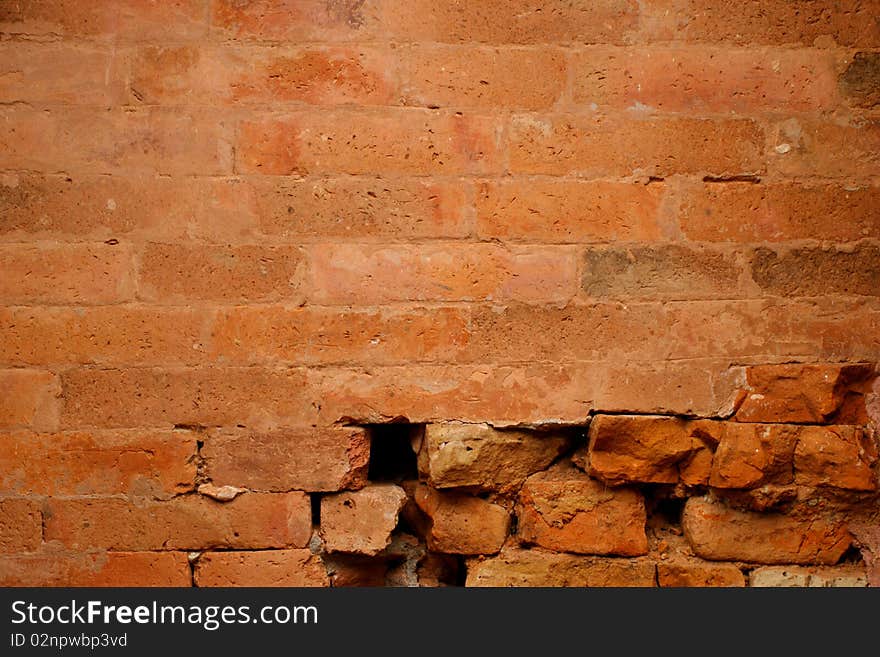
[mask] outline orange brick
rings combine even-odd
[[[139,258],[139,293],[142,298],[154,301],[175,302],[207,300],[228,302],[267,301],[286,299],[295,301],[302,298],[302,282],[305,277],[305,266],[300,248],[284,246],[225,246],[151,243],[146,245]]]
[[[469,312],[458,308],[433,308],[353,310],[261,306],[257,307],[238,307],[219,312],[211,342],[211,357],[222,362],[240,364],[305,364],[398,363],[453,360],[469,340]]]
[[[0,363],[11,365],[53,365],[76,364],[120,365],[158,365],[197,364],[205,360],[211,315],[194,309],[155,308],[139,306],[106,306],[86,308],[56,307],[52,308],[30,307],[0,308]]]
[[[831,55],[810,50],[739,50],[716,48],[639,48],[629,49],[591,49],[575,53],[572,60],[573,80],[573,101],[580,106],[595,104],[619,109],[637,108],[667,112],[747,113],[773,111],[800,112],[832,109],[839,101],[834,59]]]
[[[428,549],[449,554],[495,554],[501,549],[507,537],[510,523],[510,515],[504,507],[474,496],[453,492],[433,490],[420,483],[411,494],[419,508],[427,517],[426,537]]]
[[[67,370],[62,376],[65,393],[65,401],[60,423],[66,428],[99,427],[167,427],[171,425],[203,425],[244,424],[249,426],[276,423],[304,424],[311,420],[315,412],[304,389],[305,375],[298,370],[258,368],[202,368],[80,369]]]
[[[306,41],[343,41],[376,36],[380,28],[376,4],[328,3],[324,0],[260,0],[256,2],[241,3],[236,0],[211,0],[212,29],[220,36],[234,39],[297,42]]]
[[[711,43],[728,42],[740,44],[800,44],[811,46],[818,40],[827,43],[832,39],[843,46],[880,47],[880,27],[874,19],[880,11],[880,4],[875,0],[840,0],[832,4],[802,0],[750,0],[734,3],[717,2],[713,0],[656,0],[643,6],[644,38],[664,40],[676,39],[689,42]]]
[[[0,369],[0,408],[0,427],[7,428],[30,427],[37,429],[53,429],[57,423],[60,403],[61,387],[55,374],[44,371],[24,369]]]
[[[311,249],[313,300],[328,304],[369,304],[393,301],[460,300],[481,300],[564,301],[573,295],[576,282],[575,252],[565,248],[549,248],[512,250],[496,245],[404,246],[367,247],[360,245],[325,245],[314,245]]]
[[[193,490],[196,473],[195,461],[197,450],[195,436],[189,432],[125,431],[46,433],[16,432],[0,436],[0,484],[5,492],[23,495],[65,496],[126,494],[160,497],[167,497]]]
[[[234,552],[210,552],[202,554],[196,563],[194,571],[194,580],[197,587],[239,587],[243,586],[256,587],[325,587],[330,585],[326,569],[318,556],[314,555],[307,549],[293,549],[291,550],[277,550]]]
[[[880,238],[880,218],[874,210],[880,202],[880,188],[873,186],[853,188],[829,184],[809,184],[785,182],[765,184],[736,183],[692,185],[685,188],[680,208],[679,219],[683,232],[689,239],[697,241],[764,242],[779,242],[802,239],[811,239],[846,242],[866,238]]]
[[[498,147],[498,126],[493,118],[417,109],[387,108],[373,111],[347,110],[302,112],[241,122],[236,149],[236,171],[244,173],[280,174],[305,174],[314,173],[452,175],[468,173],[483,173],[500,170]]]
[[[573,174],[588,176],[625,176],[632,175],[664,177],[675,174],[745,175],[758,173],[764,169],[763,152],[764,139],[761,128],[749,120],[729,119],[661,118],[646,116],[642,118],[625,118],[588,115],[556,115],[538,116],[516,115],[511,118],[508,129],[510,145],[510,170],[515,173],[560,175]]]
[[[63,245],[0,245],[0,268],[5,272],[0,282],[0,301],[6,304],[100,304],[117,302],[133,299],[132,253],[128,245],[82,244]]]
[[[191,576],[187,555],[181,552],[91,552],[87,554],[51,551],[42,553],[0,557],[0,585],[11,587],[191,587]]]
[[[23,105],[12,105],[0,108],[0,120],[5,127],[6,137],[0,145],[0,168],[18,170],[25,169],[47,173],[69,170],[98,174],[123,171],[139,173],[193,174],[205,175],[229,173],[232,168],[231,125],[216,110],[167,108],[70,107],[38,109]]]
[[[211,481],[218,486],[227,485],[262,491],[277,491],[298,490],[330,492],[348,488],[362,488],[366,481],[370,450],[370,442],[364,430],[359,428],[288,428],[266,432],[257,432],[240,429],[211,432],[200,453]]]
[[[773,125],[768,129],[768,167],[771,172],[787,177],[804,176],[817,176],[826,178],[869,179],[880,174],[880,120],[865,119],[848,123],[826,122],[819,119],[793,118]]]
[[[794,457],[795,480],[799,485],[814,486],[828,486],[851,490],[874,491],[880,486],[874,467],[878,460],[878,447],[874,439],[861,427],[845,426],[822,427],[808,426],[801,429]]]
[[[658,582],[661,587],[745,587],[745,578],[741,570],[733,564],[717,563],[708,563],[690,560],[674,562],[662,562],[657,565]]]
[[[0,177],[0,211],[5,216],[0,235],[10,241],[75,238],[101,240],[126,236],[167,240],[200,239],[211,241],[238,241],[252,239],[257,231],[256,215],[249,204],[250,187],[242,181],[234,179],[175,179],[149,176],[129,178],[116,176],[86,175],[67,176],[26,174],[8,174]]]
[[[12,498],[0,499],[0,553],[32,552],[38,549],[42,541],[42,530],[43,517],[38,503],[31,500]]]
[[[543,47],[536,49],[413,45],[396,50],[401,87],[401,100],[405,105],[460,108],[491,108],[533,110],[549,109],[557,102],[566,86],[566,62],[562,51]]]
[[[230,502],[220,503],[201,496],[183,496],[164,502],[133,502],[115,498],[53,499],[48,502],[45,523],[45,541],[59,541],[67,547],[75,549],[102,548],[120,550],[195,550],[215,547],[247,549],[303,547],[308,543],[311,531],[311,515],[309,499],[304,493],[295,492],[282,494],[245,493]]]

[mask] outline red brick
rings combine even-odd
[[[302,283],[306,275],[302,252],[298,247],[249,245],[241,246],[226,246],[152,243],[146,245],[139,257],[139,293],[142,298],[153,301],[176,302],[205,300],[231,302],[290,300],[297,301],[302,299]]]
[[[745,587],[745,578],[741,570],[733,564],[718,564],[693,561],[682,561],[678,562],[662,562],[657,565],[658,582],[661,587]]]
[[[0,427],[5,428],[32,427],[36,429],[53,429],[57,423],[60,405],[61,387],[55,374],[44,371],[24,369],[0,369],[0,389],[3,393],[0,397]]]
[[[373,484],[358,491],[337,493],[321,497],[320,516],[321,520],[320,533],[327,551],[374,555],[385,549],[391,541],[391,534],[397,525],[398,515],[406,501],[406,494],[401,487],[391,484]]]
[[[553,552],[536,549],[525,550],[508,546],[497,557],[472,559],[468,563],[466,587],[650,587],[655,586],[655,565],[647,559],[632,559],[591,557]]]
[[[880,296],[880,245],[862,243],[853,247],[832,248],[811,246],[787,248],[777,250],[761,247],[757,248],[752,256],[751,267],[752,278],[765,294],[781,296],[818,296],[830,294]]]
[[[636,108],[665,112],[746,113],[770,111],[815,111],[832,109],[838,101],[835,61],[830,54],[808,50],[740,50],[696,47],[678,48],[639,48],[626,49],[590,49],[574,53],[572,61],[573,79],[573,101],[580,106],[595,104],[619,109]]]
[[[735,420],[743,422],[769,422],[822,423],[832,419],[840,423],[860,424],[867,421],[864,396],[877,376],[873,366],[866,364],[843,365],[835,364],[801,365],[787,364],[747,367],[744,398],[736,413]]]
[[[706,498],[689,498],[685,506],[682,522],[686,538],[696,554],[702,558],[714,560],[745,561],[770,564],[835,564],[850,545],[852,539],[843,522],[831,517],[824,517],[812,509],[807,518],[777,513],[760,513],[737,510]]]
[[[53,365],[76,364],[122,365],[196,364],[204,360],[210,315],[191,309],[152,308],[139,306],[107,306],[87,308],[56,308],[24,307],[0,308],[0,362],[12,365]]]
[[[30,0],[11,4],[0,9],[0,31],[15,34],[62,36],[68,37],[87,36],[141,40],[194,38],[204,35],[207,29],[205,3],[201,0],[93,0],[85,4],[79,0]]]
[[[393,78],[394,67],[388,50],[379,48],[327,47],[248,47],[200,47],[193,45],[150,45],[127,53],[132,100],[145,103],[177,104],[209,101],[216,104],[305,102],[320,105],[355,103],[364,105],[377,104],[393,104],[396,100],[396,88]]]
[[[38,549],[42,541],[43,524],[43,517],[38,503],[31,500],[12,498],[0,499],[0,553],[32,552]]]
[[[250,241],[257,232],[256,212],[244,201],[250,193],[250,187],[242,181],[234,179],[176,179],[148,176],[131,178],[100,175],[80,175],[72,176],[24,174],[8,174],[0,177],[0,210],[4,218],[0,231],[0,236],[10,241],[24,241],[36,239],[82,239],[105,240],[125,236],[171,241],[186,239],[204,239],[210,241]]]
[[[500,167],[498,148],[498,126],[493,118],[417,109],[385,109],[372,111],[346,110],[300,112],[241,122],[236,148],[236,171],[243,173],[282,174],[307,174],[314,173],[450,175],[498,171]]]
[[[679,218],[682,229],[687,238],[695,241],[744,242],[780,242],[803,239],[811,239],[846,242],[866,238],[880,238],[880,219],[874,210],[880,202],[880,188],[873,186],[853,188],[827,184],[781,182],[765,184],[740,183],[706,184],[685,187]]]
[[[656,241],[662,236],[659,213],[665,190],[663,186],[599,181],[514,179],[502,182],[484,182],[479,186],[477,196],[477,234],[483,238],[498,238],[507,241],[529,241],[575,243],[622,241]]]
[[[549,302],[566,300],[574,294],[576,282],[575,252],[566,248],[512,249],[492,244],[441,246],[396,246],[374,247],[358,245],[315,245],[311,249],[313,301],[326,304],[368,304],[404,301],[512,300]]]
[[[210,433],[200,451],[208,477],[217,485],[230,485],[254,490],[271,491],[303,490],[308,491],[336,491],[342,489],[363,487],[366,481],[370,450],[369,439],[362,428],[289,428],[268,432],[256,432],[245,430],[224,430]]]
[[[160,497],[168,497],[193,490],[196,473],[196,459],[197,449],[195,435],[185,432],[124,430],[120,431],[45,433],[17,432],[0,436],[0,485],[5,492],[23,495],[61,496],[122,494]]]
[[[376,35],[380,27],[375,4],[328,3],[324,0],[261,0],[243,3],[236,0],[211,0],[212,29],[220,36],[236,39],[295,42],[308,41],[341,41],[357,39],[363,35],[367,39]]]
[[[717,438],[718,444],[713,461],[709,484],[717,488],[755,488],[769,484],[791,484],[793,479],[794,452],[800,437],[800,428],[792,425],[773,425],[722,423],[706,423],[703,428]]]
[[[84,554],[50,551],[41,553],[0,557],[0,585],[17,587],[28,586],[54,587],[191,587],[191,576],[187,555],[181,552],[92,552]]]
[[[111,51],[105,48],[70,44],[21,41],[5,41],[0,44],[0,102],[99,104],[120,103],[122,96],[122,78],[115,68]]]
[[[39,109],[18,104],[0,108],[0,118],[6,130],[6,137],[0,145],[0,165],[3,169],[26,170],[47,173],[70,170],[98,174],[122,172],[207,175],[230,173],[232,168],[231,126],[216,110],[167,108],[72,107]]]
[[[489,108],[533,110],[551,109],[565,90],[567,76],[565,56],[562,51],[545,47],[537,49],[413,45],[397,49],[402,103],[406,105],[452,108]]]
[[[880,173],[880,121],[868,119],[848,122],[827,122],[819,119],[793,118],[773,125],[768,130],[767,150],[769,170],[777,175],[789,177],[816,176],[826,178],[843,178],[849,180],[871,179]]]
[[[644,37],[666,41],[674,39],[690,42],[712,43],[729,42],[741,44],[800,44],[811,46],[818,38],[821,43],[829,43],[833,40],[842,45],[880,46],[880,28],[875,19],[880,8],[876,0],[841,0],[832,4],[807,0],[751,0],[735,3],[721,3],[710,0],[658,0],[644,6]]]
[[[747,175],[761,172],[764,168],[763,154],[764,138],[761,128],[751,121],[735,119],[656,118],[625,118],[590,115],[558,115],[538,116],[516,115],[511,118],[508,128],[510,145],[510,171],[514,173],[561,175],[572,174],[594,177],[635,175],[664,177],[676,174]]]
[[[247,551],[243,552],[210,552],[202,554],[196,563],[194,574],[195,585],[201,587],[324,587],[329,586],[328,575],[319,557],[314,555],[307,549],[289,550]]]
[[[559,457],[569,444],[568,437],[558,432],[539,432],[510,429],[498,430],[485,424],[463,423],[428,424],[425,429],[418,457],[418,465],[423,479],[436,488],[468,487],[508,492],[517,490],[528,476],[546,468]]]
[[[427,543],[428,549],[438,552],[453,554],[492,554],[499,552],[507,537],[511,518],[504,507],[470,495],[436,491],[424,485],[418,485],[415,489],[413,496],[417,505],[428,518]]]
[[[584,253],[581,283],[585,294],[590,298],[651,299],[706,299],[745,296],[740,282],[743,268],[739,254],[717,248],[670,244],[661,246],[605,247],[589,247]]]
[[[302,242],[320,241],[334,238],[370,241],[387,239],[458,238],[467,236],[469,232],[470,185],[459,181],[411,179],[332,178],[325,177],[318,181],[266,178],[255,178],[248,181],[261,230],[274,238]]]
[[[45,541],[58,541],[72,549],[102,548],[120,550],[196,550],[216,547],[244,549],[303,547],[308,543],[311,531],[311,512],[308,496],[300,492],[280,494],[246,493],[229,502],[221,503],[196,495],[177,497],[164,502],[132,501],[115,498],[53,499],[48,502],[45,520]]]
[[[351,364],[356,363],[387,364],[453,360],[468,342],[468,311],[457,308],[381,308],[373,310],[353,310],[261,306],[257,307],[239,307],[219,312],[212,338],[211,356],[219,361],[238,364],[327,363]]]
[[[0,282],[0,300],[6,304],[104,304],[132,299],[134,294],[132,252],[126,245],[84,244],[62,245],[0,245],[0,268],[5,272]]]
[[[822,427],[807,426],[801,429],[794,457],[795,480],[798,484],[808,486],[828,486],[852,490],[873,491],[878,489],[878,476],[873,467],[878,460],[878,447],[876,441],[862,427],[846,426]]]
[[[65,402],[60,421],[65,428],[100,427],[167,427],[171,425],[205,425],[244,424],[251,427],[277,423],[302,424],[310,420],[315,412],[304,389],[305,375],[297,370],[255,368],[204,368],[70,369],[62,377],[65,394]]]
[[[520,493],[518,508],[518,536],[522,542],[554,550],[584,554],[631,556],[637,556],[647,553],[647,540],[645,532],[646,513],[642,494],[633,489],[610,489],[571,467],[557,466],[547,471],[533,475],[527,479]]]

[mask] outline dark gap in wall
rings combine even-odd
[[[841,557],[839,563],[842,564],[863,564],[863,556],[860,549],[854,545],[851,545]]]
[[[320,527],[320,518],[321,496],[317,494],[312,494],[310,498],[311,516],[312,526],[316,528]]]
[[[467,573],[466,561],[465,556],[457,555],[457,567],[455,571],[455,579],[451,586],[463,587],[466,585]]]
[[[644,492],[648,517],[648,525],[655,527],[680,527],[684,506],[687,499],[674,496],[672,487],[661,485],[645,485]]]
[[[368,480],[372,482],[390,482],[399,483],[405,481],[418,479],[416,446],[424,431],[424,424],[414,424],[403,422],[394,423],[365,425],[370,441],[370,456],[368,474]]]

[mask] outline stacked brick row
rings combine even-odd
[[[670,581],[662,566],[695,563],[752,578],[759,566],[864,568],[872,531],[872,364],[880,361],[880,4],[875,0],[14,0],[0,4],[0,581],[15,584],[636,582]],[[419,477],[371,480],[371,444],[382,436],[373,426],[401,420],[424,428]],[[478,463],[441,476],[427,456],[433,436],[479,426],[497,480]],[[778,523],[804,545],[770,537],[779,561],[745,550],[759,522]],[[378,519],[339,531],[368,547],[340,544],[334,526],[344,528],[359,495],[388,510]],[[760,399],[811,400],[801,415]],[[485,519],[480,533],[458,528],[459,517]]]

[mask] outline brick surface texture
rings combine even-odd
[[[877,586],[880,527],[880,0],[597,0],[179,0],[21,0],[0,7],[0,586]]]

